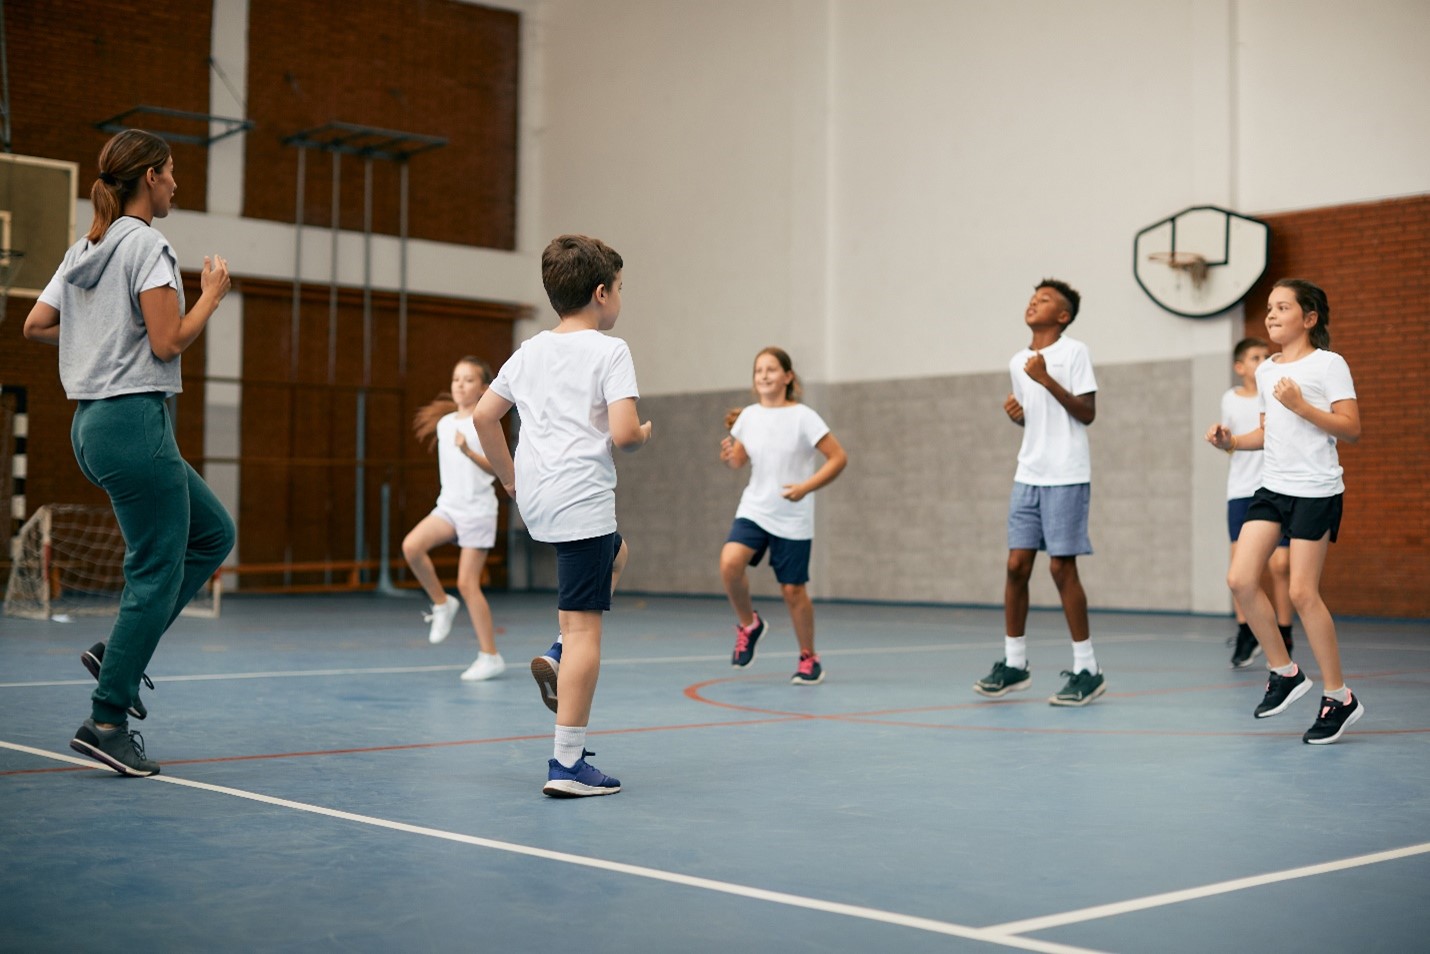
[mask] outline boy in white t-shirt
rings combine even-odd
[[[639,422],[637,382],[629,350],[623,340],[601,333],[614,327],[621,311],[622,257],[598,239],[566,234],[550,242],[542,257],[543,285],[560,319],[558,326],[526,341],[506,363],[479,402],[473,420],[482,448],[504,488],[516,501],[532,539],[556,545],[560,639],[531,665],[548,706],[556,712],[554,751],[543,792],[552,797],[580,797],[619,793],[621,784],[586,762],[585,738],[600,665],[602,618],[630,551],[617,531],[614,494],[616,473],[610,445],[634,452],[650,439],[652,424]],[[499,421],[515,405],[522,425],[514,461]]]
[[[1090,501],[1090,454],[1086,430],[1095,418],[1096,381],[1086,345],[1063,334],[1078,312],[1081,296],[1066,283],[1050,278],[1037,284],[1023,319],[1032,332],[1031,346],[1016,353],[1010,362],[1013,389],[1003,406],[1012,422],[1025,428],[1008,513],[1008,557],[1005,587],[1005,656],[972,688],[981,695],[996,698],[1028,687],[1032,681],[1024,636],[1029,603],[1029,581],[1037,551],[1046,550],[1073,641],[1074,661],[1066,685],[1048,701],[1057,706],[1084,706],[1106,692],[1105,678],[1096,662],[1090,637],[1086,596],[1078,574],[1076,557],[1093,552],[1087,532]]]
[[[1256,381],[1257,367],[1270,356],[1267,344],[1258,338],[1245,338],[1236,345],[1233,355],[1233,371],[1241,380],[1240,386],[1228,389],[1222,397],[1220,423],[1233,434],[1245,433],[1260,427],[1261,404]],[[1251,451],[1230,455],[1227,484],[1227,516],[1232,560],[1251,500],[1261,482],[1263,451]],[[1292,625],[1292,606],[1289,593],[1289,537],[1284,536],[1268,563],[1272,586],[1271,594],[1280,632],[1289,654],[1293,650]],[[1233,600],[1238,625],[1231,665],[1233,669],[1248,668],[1261,650],[1240,607]]]

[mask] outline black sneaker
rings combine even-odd
[[[92,718],[86,720],[77,731],[70,744],[72,750],[97,760],[123,776],[144,777],[160,774],[160,764],[146,758],[142,738],[139,732],[127,730],[127,724],[121,724],[112,729],[100,730]]]
[[[1329,744],[1338,740],[1346,728],[1360,719],[1366,710],[1353,693],[1350,702],[1344,704],[1328,696],[1323,696],[1319,716],[1311,728],[1307,730],[1303,736],[1303,742],[1309,744]]]
[[[1076,707],[1085,706],[1106,692],[1105,678],[1100,669],[1096,674],[1086,669],[1075,673],[1063,670],[1062,675],[1068,677],[1068,681],[1063,688],[1049,699],[1049,703],[1055,706]]]
[[[747,627],[739,625],[735,627],[737,635],[735,647],[732,653],[731,661],[733,667],[742,668],[748,666],[754,661],[758,642],[767,631],[767,625],[761,616],[756,611],[753,622]]]
[[[99,679],[105,648],[105,643],[99,642],[82,654],[81,659],[84,666],[95,679]],[[144,720],[147,716],[147,709],[136,695],[128,709],[128,713],[139,720]],[[141,678],[146,687],[153,691],[155,685],[147,674],[141,674]]]
[[[1005,658],[995,663],[989,674],[976,682],[973,686],[974,691],[986,697],[997,698],[1005,695],[1010,692],[1027,689],[1031,684],[1030,666],[1020,668],[1008,666]]]
[[[1298,666],[1293,676],[1282,676],[1274,672],[1269,673],[1268,682],[1263,700],[1254,711],[1255,718],[1264,718],[1282,713],[1292,703],[1308,692],[1313,687],[1313,683]]]
[[[1261,654],[1262,650],[1255,636],[1247,626],[1243,624],[1235,638],[1235,646],[1230,665],[1232,669],[1237,670],[1247,668],[1251,665],[1255,657]]]

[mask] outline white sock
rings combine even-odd
[[[587,730],[586,726],[564,726],[557,724],[554,730],[554,752],[553,757],[562,765],[568,768],[572,767],[583,757],[585,739]]]
[[[1334,690],[1328,690],[1324,692],[1324,695],[1331,698],[1344,705],[1349,703],[1351,698],[1351,693],[1348,687],[1343,685],[1340,689]]]
[[[1017,637],[1005,636],[1005,661],[1007,666],[1022,669],[1027,669],[1026,637]]]
[[[1297,666],[1294,661],[1282,667],[1269,667],[1271,671],[1283,677],[1289,677],[1294,676],[1297,671]]]
[[[1073,642],[1074,663],[1073,668],[1074,673],[1085,671],[1096,674],[1098,670],[1093,647],[1090,639],[1080,642]]]

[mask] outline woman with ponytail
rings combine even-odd
[[[201,333],[231,285],[226,262],[220,256],[204,257],[200,299],[186,311],[176,252],[151,223],[169,214],[177,187],[172,156],[165,140],[134,128],[113,136],[100,151],[98,176],[90,191],[95,214],[89,233],[72,247],[24,322],[26,338],[58,346],[60,379],[68,397],[77,402],[71,433],[75,456],[84,475],[108,494],[126,544],[124,593],[107,643],[96,643],[81,658],[99,683],[91,698],[91,715],[76,732],[70,747],[125,776],[157,775],[160,765],[146,757],[141,735],[128,729],[127,716],[146,717],[138,687],[161,636],[232,549],[235,537],[233,520],[199,475],[179,455],[167,399],[181,391],[180,355]]]

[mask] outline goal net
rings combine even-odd
[[[5,591],[4,611],[7,616],[36,619],[117,614],[124,583],[123,568],[126,545],[111,508],[65,504],[50,504],[40,507],[24,525],[13,542],[13,566]],[[221,584],[216,574],[182,611],[184,615],[214,618],[219,615]]]

